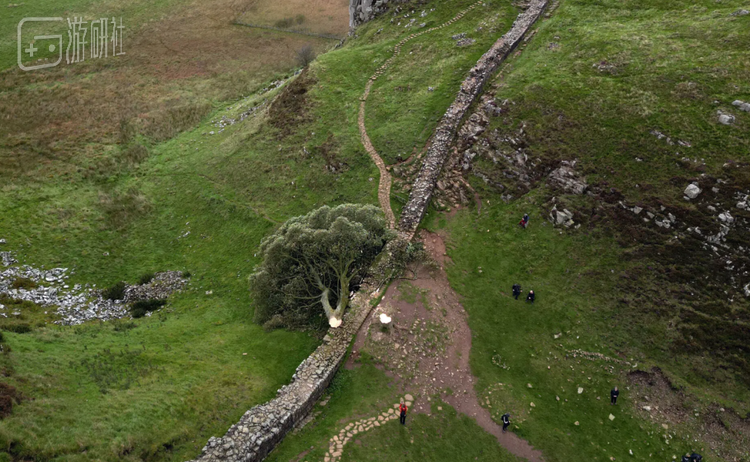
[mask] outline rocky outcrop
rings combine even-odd
[[[287,432],[304,419],[330,382],[343,361],[351,340],[371,311],[370,299],[379,293],[371,287],[364,287],[354,297],[350,305],[350,311],[345,314],[342,328],[330,329],[323,342],[311,355],[300,364],[292,378],[291,383],[278,390],[276,398],[266,403],[253,407],[244,414],[238,423],[229,428],[224,436],[210,438],[196,462],[215,462],[219,461],[244,462],[261,461],[281,441]]]
[[[548,178],[548,181],[550,185],[566,193],[580,195],[584,193],[588,188],[586,181],[580,177],[574,169],[575,165],[575,161],[572,162],[566,161],[561,162],[561,166],[551,172]]]
[[[425,213],[446,160],[449,155],[449,150],[461,123],[469,109],[483,89],[484,85],[498,67],[521,41],[530,28],[541,15],[549,0],[533,0],[526,11],[519,15],[509,32],[499,39],[488,52],[484,54],[472,69],[462,85],[456,98],[437,126],[420,172],[412,188],[409,200],[402,212],[399,227],[406,236],[413,236]]]
[[[400,2],[397,0],[350,0],[349,12],[350,14],[350,29],[354,29],[359,25],[373,19],[387,9],[389,3],[393,3]],[[401,2],[409,0],[399,0]]]

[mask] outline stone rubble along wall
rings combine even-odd
[[[261,461],[283,438],[289,431],[309,413],[315,403],[327,387],[345,358],[350,342],[371,311],[371,299],[379,294],[371,288],[363,287],[353,298],[350,304],[350,309],[344,316],[342,327],[338,329],[330,329],[323,342],[311,355],[300,364],[292,378],[291,383],[280,388],[275,399],[252,408],[243,415],[238,423],[232,426],[223,437],[211,437],[198,458],[194,462],[213,462],[217,461],[244,462]]]
[[[249,409],[222,437],[211,437],[198,458],[190,462],[254,462],[263,460],[291,429],[306,416],[327,387],[345,358],[350,342],[372,310],[371,300],[379,294],[376,290],[363,286],[350,302],[350,310],[345,315],[340,329],[330,329],[324,341],[297,369],[290,384],[279,389],[276,399]],[[400,224],[402,238],[412,238],[425,212],[451,143],[462,119],[486,82],[499,65],[516,46],[543,12],[549,0],[532,0],[528,9],[519,15],[510,31],[497,42],[479,61],[463,84],[458,96],[439,124],[421,171],[414,185],[409,202],[403,212]],[[385,10],[388,0],[350,0],[350,9],[353,27],[366,21]]]
[[[455,100],[438,124],[420,172],[412,187],[409,199],[401,214],[399,229],[403,234],[410,237],[414,235],[424,215],[445,162],[449,155],[449,150],[461,122],[489,79],[497,68],[520,42],[531,27],[539,18],[548,4],[548,0],[532,0],[528,8],[517,17],[510,31],[498,40],[487,53],[482,56],[463,83]]]

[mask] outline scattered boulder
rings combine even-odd
[[[581,179],[577,172],[574,170],[575,162],[570,162],[564,161],[560,167],[552,171],[548,177],[548,181],[551,185],[560,189],[568,193],[580,195],[584,193],[588,188],[588,186],[584,179]]]
[[[750,14],[750,11],[749,11],[745,9],[741,9],[729,14],[732,16],[744,16]]]
[[[561,210],[563,211],[558,210],[556,204],[551,211],[550,215],[552,222],[556,225],[562,225],[566,227],[569,227],[576,223],[573,220],[573,213],[566,209]]]
[[[741,101],[742,100],[735,100],[732,104],[737,107],[741,110],[745,112],[750,112],[750,103]]]
[[[746,284],[743,289],[746,297],[750,297],[750,283]]]
[[[734,116],[730,114],[726,114],[719,112],[718,121],[720,123],[726,125],[730,125],[734,123],[735,122],[735,118]]]
[[[685,197],[689,199],[694,199],[698,197],[698,195],[703,191],[695,184],[692,184],[688,185],[684,192]]]

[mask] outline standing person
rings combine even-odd
[[[514,284],[512,288],[514,298],[517,300],[521,293],[521,286],[518,284]]]
[[[533,290],[530,290],[526,298],[526,301],[531,303],[533,304],[535,300],[535,294]]]
[[[524,214],[523,218],[522,219],[519,223],[520,226],[525,229],[527,228],[529,220],[529,218],[528,214]]]
[[[511,414],[509,413],[505,413],[507,414],[502,415],[501,419],[503,423],[503,427],[501,431],[506,432],[507,427],[510,425],[510,420]]]
[[[405,425],[406,416],[408,408],[407,407],[402,398],[399,406],[400,416],[400,424]]]
[[[611,395],[611,405],[616,405],[617,398],[619,397],[619,390],[617,386],[615,386],[613,390],[612,388],[610,395]]]

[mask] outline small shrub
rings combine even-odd
[[[294,18],[286,18],[278,20],[277,20],[274,25],[278,28],[288,28],[292,26],[294,22]]]
[[[298,14],[295,18],[296,24],[299,25],[303,24],[305,22],[306,18],[304,14]]]
[[[4,340],[4,337],[2,332],[0,330],[0,342],[1,344]]]
[[[14,289],[22,289],[29,290],[33,289],[37,287],[37,283],[32,280],[28,278],[23,277],[19,277],[14,280],[10,286]]]
[[[190,271],[183,271],[182,274],[182,278],[190,278],[192,276]]]
[[[0,383],[0,418],[3,418],[11,414],[14,402],[17,404],[20,404],[21,398],[21,394],[12,386],[4,383]]]
[[[136,302],[131,306],[130,311],[133,318],[139,318],[144,317],[147,313],[155,310],[165,305],[167,301],[156,299],[150,299],[148,300],[143,300]]]
[[[138,325],[133,322],[124,322],[120,320],[116,320],[112,321],[113,326],[113,330],[116,332],[124,332],[137,327],[137,326]]]
[[[153,272],[143,274],[139,279],[138,282],[139,285],[144,285],[150,283],[153,279],[155,275]]]
[[[27,322],[3,321],[0,325],[0,329],[8,332],[12,332],[16,333],[21,334],[27,333],[32,331],[31,325]]]
[[[102,298],[110,300],[121,300],[124,298],[126,283],[122,281],[116,283],[102,292]]]
[[[315,60],[316,56],[314,49],[311,45],[307,45],[300,49],[296,51],[296,58],[297,62],[301,67],[306,68],[309,64]]]

